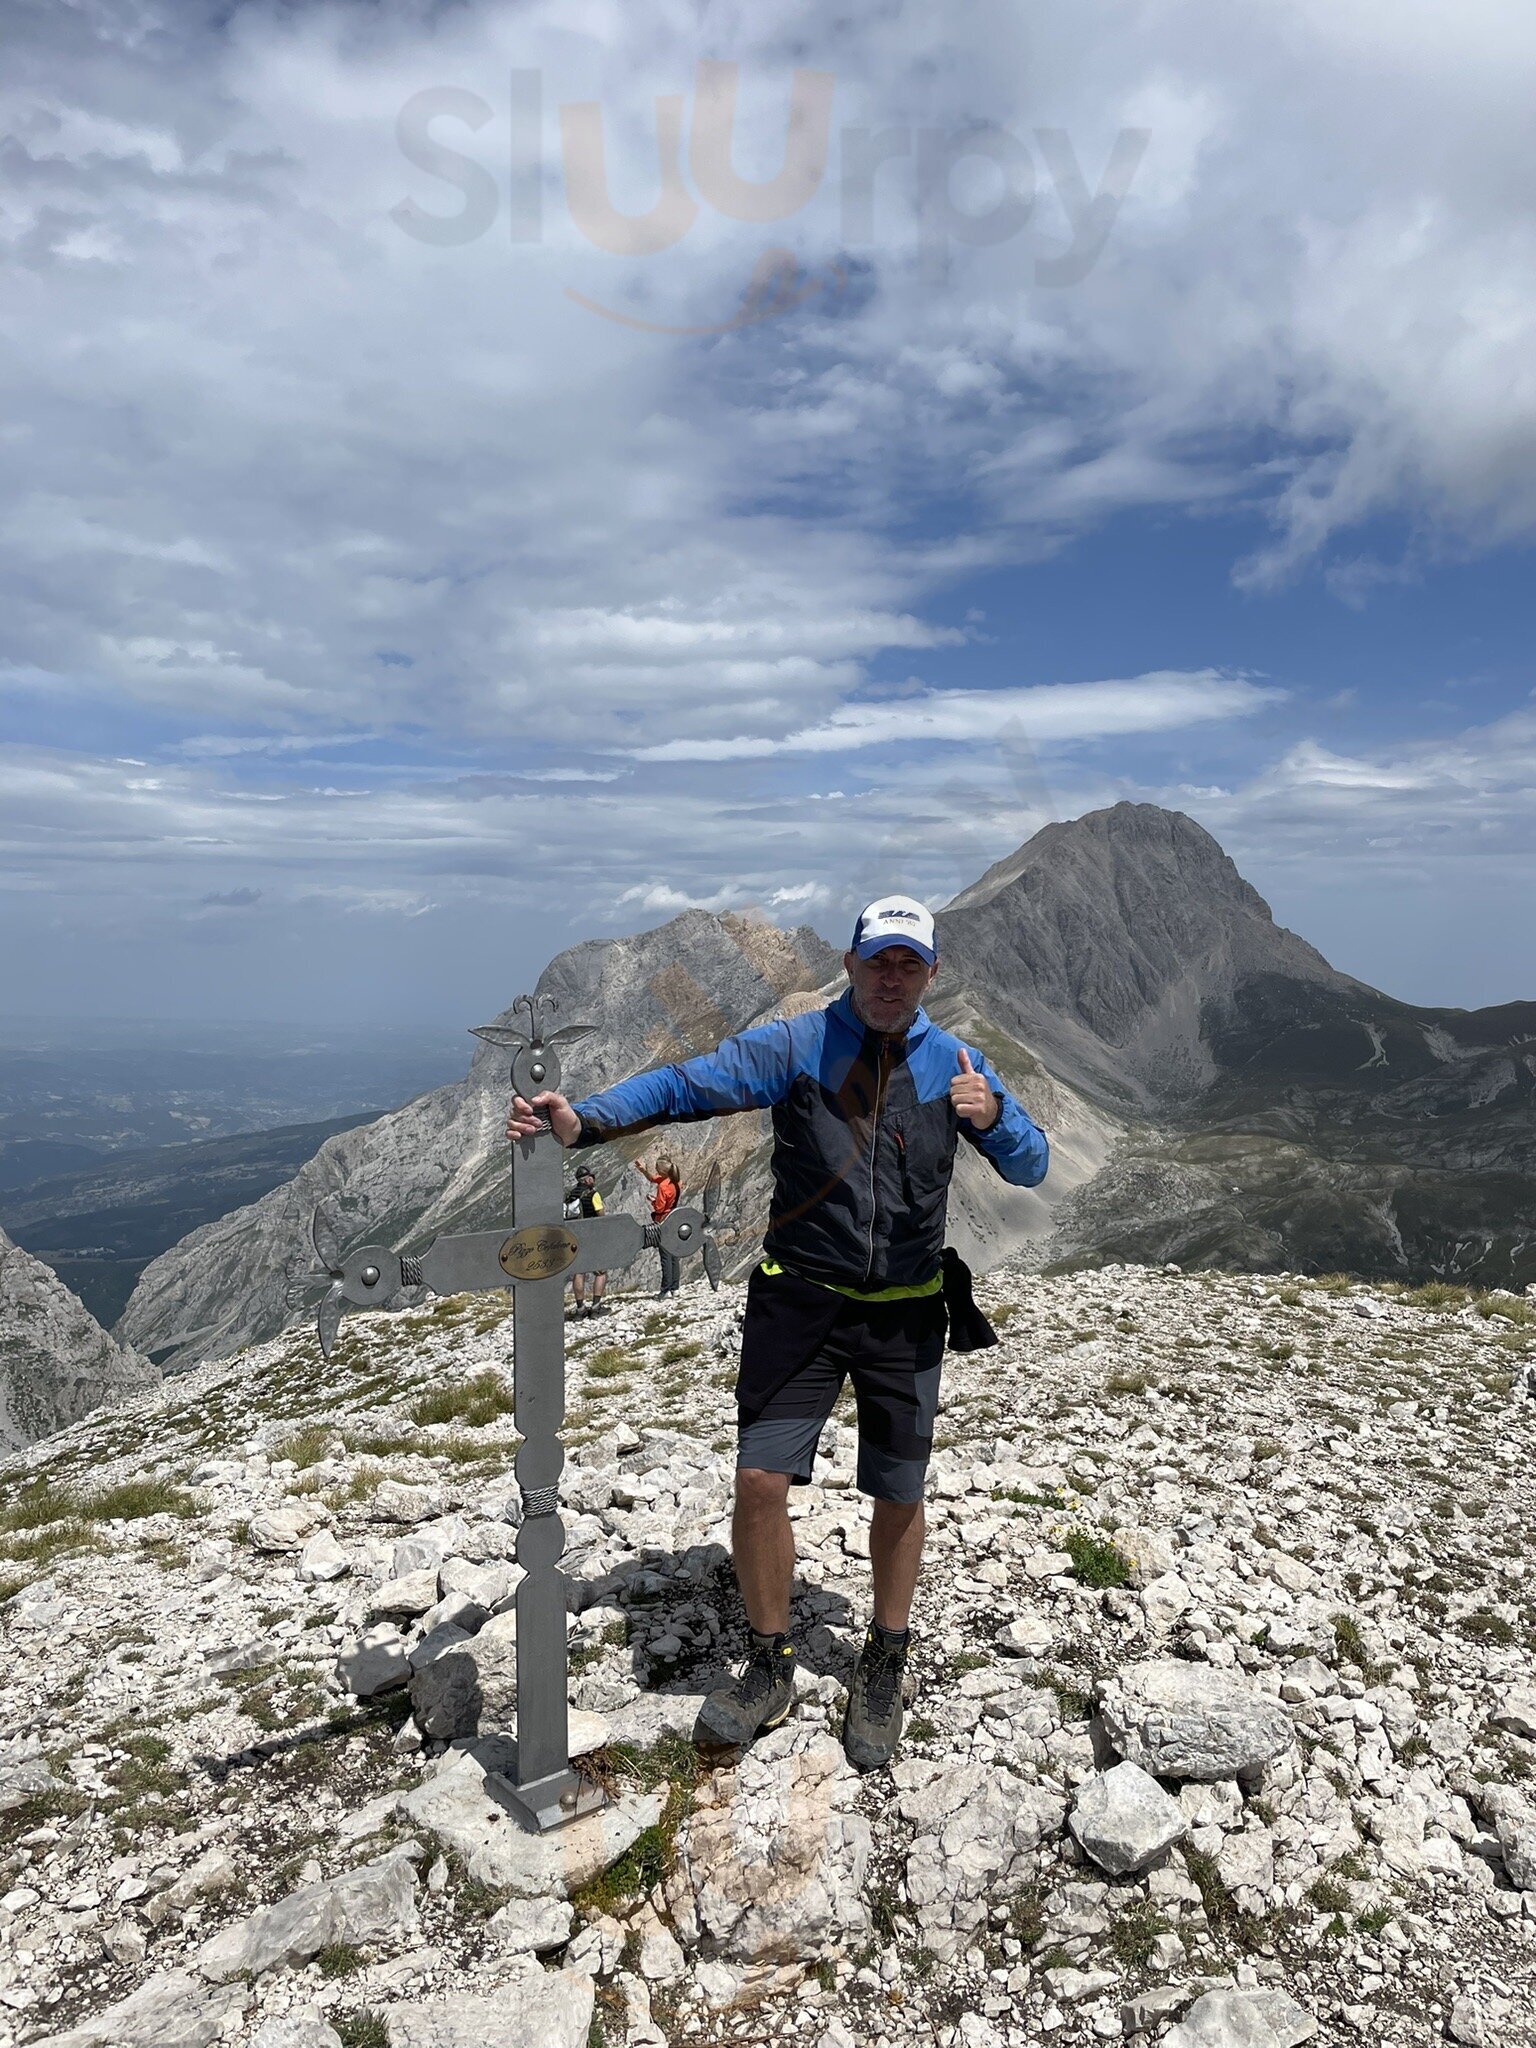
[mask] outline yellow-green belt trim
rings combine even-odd
[[[873,1291],[865,1291],[802,1275],[795,1276],[859,1302],[880,1302],[931,1297],[942,1291],[943,1277],[941,1272],[925,1282],[914,1285],[895,1286]],[[764,1275],[772,1277],[782,1274],[786,1270],[772,1260],[763,1260],[759,1269]]]

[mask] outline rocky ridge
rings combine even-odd
[[[1186,815],[1124,802],[1042,830],[938,914],[942,969],[930,1007],[939,1021],[979,1044],[1052,1140],[1052,1171],[1038,1189],[1007,1189],[962,1146],[951,1207],[952,1241],[982,1269],[1017,1251],[1041,1266],[1104,1260],[1524,1285],[1536,1278],[1536,1003],[1467,1012],[1406,1005],[1339,972],[1273,915],[1211,835]],[[274,1335],[290,1317],[286,1282],[308,1263],[310,1214],[320,1199],[335,1205],[344,1235],[415,1251],[440,1232],[488,1226],[504,1207],[506,1058],[482,1047],[465,1079],[326,1144],[285,1186],[189,1235],[146,1267],[117,1329],[124,1339],[178,1366]],[[787,934],[759,920],[690,910],[650,932],[572,947],[550,962],[537,986],[595,1032],[569,1049],[567,1078],[582,1093],[659,1062],[709,1049],[728,1033],[826,1001],[843,985],[836,952],[807,927]],[[726,1188],[716,1227],[731,1273],[744,1274],[757,1252],[770,1187],[768,1118],[754,1113],[668,1131],[689,1186],[718,1164]],[[658,1138],[601,1149],[592,1159],[606,1203],[641,1212],[645,1193],[628,1164]]]
[[[113,1404],[157,1382],[160,1374],[146,1359],[108,1334],[49,1268],[20,1248],[0,1229],[0,1451],[13,1450],[71,1424],[99,1407]]]
[[[740,1759],[699,1757],[686,1738],[698,1700],[740,1650],[743,1626],[726,1560],[738,1290],[687,1289],[674,1307],[629,1298],[570,1331],[567,1499],[575,1747],[611,1797],[602,1814],[543,1842],[519,1834],[494,1798],[508,1730],[515,1579],[509,1329],[499,1295],[350,1320],[331,1364],[298,1333],[193,1372],[9,1459],[0,1528],[6,1586],[0,1810],[0,2048],[199,2048],[219,2040],[272,2048],[652,2048],[672,2042],[1023,2048],[1025,2043],[1528,2043],[1536,2039],[1536,1614],[1523,1563],[1536,1493],[1533,1310],[1524,1298],[1121,1267],[1043,1278],[1005,1266],[981,1286],[1003,1343],[947,1362],[908,1736],[894,1769],[860,1781],[843,1764],[835,1727],[868,1604],[866,1508],[852,1489],[854,1434],[838,1416],[815,1485],[798,1493],[800,1696],[792,1721]]]
[[[295,1177],[258,1200],[194,1231],[147,1266],[116,1329],[127,1341],[165,1353],[177,1368],[199,1357],[228,1355],[293,1321],[287,1282],[310,1262],[310,1220],[317,1202],[326,1201],[350,1243],[363,1237],[411,1252],[445,1231],[487,1227],[505,1213],[509,1055],[480,1043],[463,1081],[432,1091],[371,1123],[329,1139]],[[566,1056],[571,1081],[587,1092],[642,1067],[704,1049],[819,988],[836,964],[830,948],[807,927],[788,934],[760,921],[691,910],[638,937],[579,944],[558,956],[539,979],[537,990],[559,1004],[553,1022],[593,1023],[597,1028]],[[642,1214],[645,1187],[618,1155],[601,1161],[604,1200]],[[763,1141],[755,1116],[718,1140],[730,1164],[737,1169]],[[488,1022],[526,1029],[527,1016],[510,1008]]]

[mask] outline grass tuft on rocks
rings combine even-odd
[[[601,1380],[611,1380],[626,1376],[634,1369],[634,1360],[626,1353],[617,1347],[605,1346],[594,1352],[585,1362],[585,1369],[589,1378]]]
[[[514,1411],[513,1393],[496,1369],[485,1369],[467,1380],[430,1389],[417,1398],[409,1410],[412,1420],[419,1426],[453,1423],[476,1429],[485,1427]]]
[[[1171,1926],[1150,1899],[1134,1898],[1113,1921],[1105,1943],[1118,1964],[1129,1970],[1144,1970],[1151,1965],[1155,1943],[1160,1936],[1171,1931]]]
[[[677,1833],[692,1805],[694,1792],[709,1766],[689,1738],[668,1736],[647,1751],[625,1744],[613,1744],[581,1762],[588,1775],[611,1791],[629,1788],[643,1792],[667,1788],[667,1797],[660,1820],[644,1831],[621,1859],[571,1895],[571,1903],[584,1920],[612,1911],[623,1902],[648,1893],[669,1874],[675,1861]]]
[[[197,1499],[181,1488],[163,1479],[141,1479],[127,1481],[86,1497],[81,1505],[81,1513],[90,1520],[142,1520],[158,1514],[167,1513],[182,1519],[192,1518],[201,1512]]]
[[[355,1975],[366,1966],[364,1955],[356,1945],[342,1940],[325,1944],[315,1955],[313,1959],[323,1979],[335,1981]]]
[[[1132,1562],[1109,1537],[1084,1528],[1073,1528],[1062,1538],[1062,1548],[1071,1559],[1074,1576],[1084,1585],[1097,1589],[1122,1588],[1129,1582],[1133,1567]]]
[[[307,1425],[273,1447],[275,1460],[289,1460],[302,1470],[318,1464],[326,1455],[335,1433],[331,1424],[315,1422]]]
[[[370,2009],[362,2009],[354,2013],[343,2015],[332,2014],[331,2023],[344,2048],[390,2048],[390,2037],[386,2023],[380,2014]]]

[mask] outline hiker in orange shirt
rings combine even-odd
[[[661,1223],[677,1204],[680,1196],[680,1179],[675,1161],[666,1155],[657,1155],[655,1172],[649,1171],[642,1160],[634,1161],[635,1168],[654,1186],[650,1216],[653,1223]],[[678,1257],[659,1247],[661,1282],[657,1299],[679,1291],[681,1263]]]

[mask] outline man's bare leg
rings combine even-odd
[[[748,1468],[737,1470],[732,1530],[733,1560],[749,1622],[758,1634],[770,1635],[788,1633],[795,1548],[787,1507],[789,1475]]]
[[[870,1535],[875,1620],[883,1629],[899,1632],[907,1628],[921,1562],[926,1526],[923,1502],[903,1503],[875,1500]]]
[[[700,1709],[698,1738],[708,1747],[716,1745],[743,1746],[764,1731],[780,1726],[793,1710],[795,1658],[788,1636],[791,1588],[795,1558],[793,1536],[787,1511],[788,1475],[751,1468],[737,1468],[732,1533],[734,1564],[753,1636],[743,1668],[734,1682],[710,1693]]]

